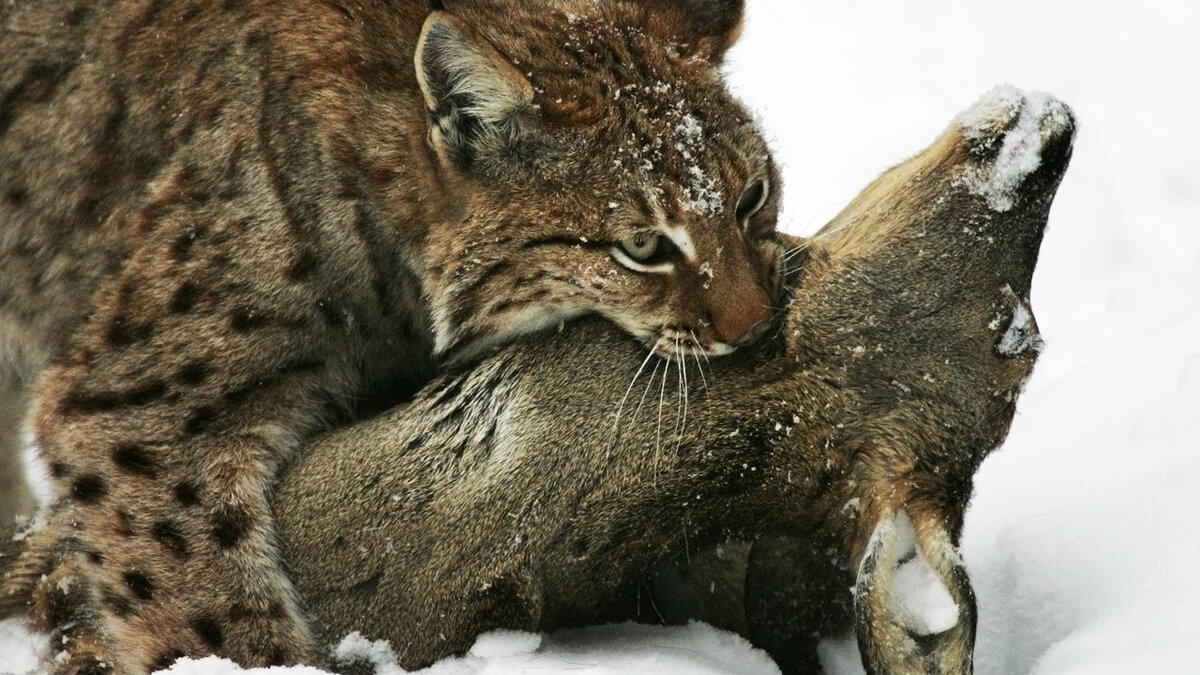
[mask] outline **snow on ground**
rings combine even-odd
[[[980,617],[977,657],[979,673],[1200,673],[1200,523],[1200,160],[1200,40],[1200,4],[1163,1],[1138,3],[1020,0],[980,3],[925,0],[842,3],[750,0],[748,25],[727,69],[737,91],[761,116],[786,171],[785,230],[812,233],[883,168],[924,147],[957,113],[998,83],[1050,92],[1073,107],[1081,124],[1073,162],[1052,213],[1031,301],[1047,346],[1019,407],[1009,442],[981,468],[964,538],[964,553],[978,593]],[[604,627],[543,637],[494,636],[471,655],[437,665],[430,673],[772,673],[775,667],[742,640],[701,625],[680,628]],[[0,622],[0,673],[30,671],[45,643]],[[851,674],[859,668],[852,640],[828,641],[823,649],[827,670]],[[230,667],[210,661],[178,664],[175,673],[226,673]]]
[[[447,659],[419,672],[423,675],[527,675],[563,672],[602,675],[666,673],[696,675],[726,675],[732,673],[753,675],[778,673],[778,669],[765,653],[752,647],[742,638],[699,623],[683,627],[652,627],[633,625],[613,625],[580,630],[566,630],[546,637],[507,631],[482,636],[469,653],[459,658]],[[211,658],[200,660],[180,660],[168,671],[169,675],[216,675],[241,674],[318,675],[323,671],[307,668],[240,670],[223,660]],[[406,672],[396,666],[394,658],[384,644],[370,643],[355,635],[343,642],[339,654],[365,656],[362,660],[376,665],[376,675],[399,675]]]

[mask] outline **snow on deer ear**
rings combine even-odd
[[[417,77],[430,117],[431,140],[442,159],[466,169],[482,154],[501,152],[517,142],[519,134],[519,115],[531,106],[533,99],[532,85],[497,49],[454,16],[442,11],[433,11],[425,22],[414,57]]]
[[[744,14],[745,0],[644,0],[649,12],[649,20],[651,32],[680,43],[687,55],[700,57],[716,63],[721,62],[725,53],[736,41],[740,33]]]

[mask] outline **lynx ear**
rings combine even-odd
[[[465,169],[483,152],[502,149],[503,145],[515,142],[518,134],[517,115],[531,106],[534,92],[528,80],[494,47],[454,16],[437,10],[426,19],[417,47],[415,57],[416,74],[431,119],[431,137],[439,155]]]
[[[691,54],[719,63],[728,49],[738,38],[742,24],[745,4],[744,0],[644,0],[649,9],[651,29],[664,36],[689,43]]]

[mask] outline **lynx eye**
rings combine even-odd
[[[744,224],[765,205],[769,193],[766,181],[762,180],[756,180],[747,187],[739,198],[735,211],[738,223]]]
[[[651,232],[640,232],[640,233],[627,237],[618,242],[618,250],[634,262],[645,265],[652,265],[662,263],[675,251],[675,245],[663,235]]]

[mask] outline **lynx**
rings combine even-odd
[[[1046,218],[1071,154],[1075,123],[1069,108],[1052,99],[1002,87],[968,110],[927,150],[883,175],[812,240],[793,240],[786,274],[791,296],[771,338],[704,369],[676,357],[648,369],[641,345],[606,322],[579,322],[557,335],[516,341],[469,368],[438,377],[411,401],[381,416],[314,438],[283,472],[273,502],[287,563],[322,644],[331,646],[353,630],[390,642],[403,665],[414,668],[468,649],[479,633],[496,628],[544,630],[603,619],[704,620],[744,634],[775,657],[786,674],[816,672],[816,638],[853,626],[869,673],[970,673],[977,609],[957,544],[978,463],[1003,441],[1041,344],[1027,297]],[[8,569],[0,600],[35,593],[34,614],[73,640],[85,638],[92,613],[86,591],[51,574],[56,542],[33,535]]]
[[[4,52],[0,74],[0,365],[4,476],[16,476],[17,420],[28,416],[57,490],[49,527],[67,546],[61,577],[85,581],[100,616],[92,646],[62,667],[144,672],[186,654],[221,653],[247,665],[310,662],[315,655],[312,637],[281,564],[268,501],[279,467],[316,431],[387,405],[427,381],[441,364],[460,366],[519,336],[586,314],[604,316],[654,353],[699,358],[725,354],[761,338],[780,293],[781,247],[773,232],[779,192],[777,171],[752,119],[725,89],[718,68],[742,21],[741,0],[465,0],[432,10],[423,2],[124,0],[84,4],[46,1],[0,5]],[[4,519],[30,506],[22,488],[5,489]]]

